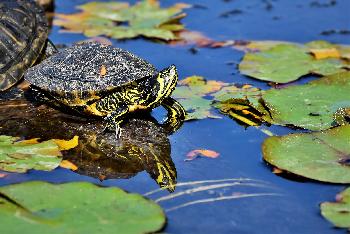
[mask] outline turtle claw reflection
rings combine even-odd
[[[157,183],[162,188],[166,189],[171,192],[175,190],[177,175],[176,169],[171,157],[171,147],[168,137],[173,131],[160,124],[153,118],[149,116],[143,116],[143,118],[132,118],[123,124],[123,134],[116,140],[114,132],[104,132],[104,123],[101,121],[96,121],[66,114],[51,108],[28,101],[23,95],[16,92],[12,97],[0,98],[0,134],[16,136],[21,136],[24,138],[35,138],[39,137],[43,140],[52,139],[70,139],[76,135],[79,135],[79,145],[75,148],[68,151],[64,151],[64,159],[68,160],[75,164],[78,168],[77,173],[97,178],[101,180],[123,178],[130,178],[134,176],[138,173],[145,170]]]

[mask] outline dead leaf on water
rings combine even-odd
[[[314,57],[318,60],[320,59],[331,58],[340,58],[340,54],[338,50],[335,48],[326,48],[324,49],[310,49],[310,51]]]
[[[217,158],[220,154],[217,152],[212,150],[204,149],[197,149],[189,152],[186,156],[187,157],[185,161],[190,161],[195,159],[199,157],[199,156],[203,157],[212,158]]]
[[[62,160],[60,164],[60,167],[72,170],[72,171],[76,171],[78,168],[76,165],[68,160]]]

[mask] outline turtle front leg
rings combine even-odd
[[[184,121],[186,116],[186,112],[183,106],[178,102],[174,99],[170,97],[164,99],[161,105],[167,110],[168,114],[167,113],[167,118],[163,125],[169,132],[169,133],[173,133],[174,132],[181,127]]]
[[[114,128],[115,130],[115,135],[117,139],[119,139],[121,135],[122,130],[121,125],[122,124],[124,115],[126,115],[129,111],[128,106],[126,105],[122,105],[117,108],[117,109],[113,111],[105,117],[105,119],[107,122],[106,128],[104,129],[110,129]]]

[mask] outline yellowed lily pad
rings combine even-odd
[[[321,204],[321,213],[323,217],[324,217],[332,223],[337,227],[344,228],[350,228],[350,188],[348,188],[336,196],[336,202],[325,202]]]
[[[267,162],[280,169],[308,178],[325,182],[338,183],[350,183],[350,125],[345,125],[324,131],[307,133],[293,134],[282,136],[275,136],[267,138],[262,145],[263,157]]]
[[[57,18],[54,20],[54,24],[62,27],[69,32],[83,33],[89,37],[104,35],[112,38],[121,39],[133,38],[141,36],[149,38],[155,38],[165,40],[172,40],[177,39],[176,32],[184,29],[183,25],[178,21],[186,15],[181,11],[189,5],[179,3],[167,8],[161,8],[158,0],[143,0],[138,2],[134,5],[130,5],[126,2],[113,1],[109,2],[92,2],[77,6],[82,12],[71,14],[56,14]]]
[[[0,188],[0,233],[22,234],[26,233],[30,234],[45,233],[57,234],[68,233],[82,234],[91,233],[107,234],[112,233],[153,233],[161,229],[165,224],[165,217],[161,208],[153,202],[137,194],[129,194],[118,188],[113,187],[107,188],[99,187],[93,184],[82,182],[68,183],[56,185],[37,181],[5,186]]]

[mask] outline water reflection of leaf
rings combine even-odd
[[[78,6],[82,12],[69,15],[63,14],[56,14],[57,18],[53,24],[66,28],[64,29],[71,32],[81,32],[90,37],[105,35],[109,37],[120,39],[129,38],[134,38],[140,36],[151,38],[156,38],[166,40],[172,40],[177,39],[175,32],[183,30],[184,26],[178,22],[186,15],[181,11],[185,8],[189,7],[188,5],[179,3],[167,8],[161,8],[158,1],[154,0],[143,0],[131,6],[126,2],[92,2]]]
[[[0,188],[0,233],[54,233],[111,233],[111,230],[117,230],[121,233],[146,233],[155,232],[161,229],[165,224],[165,217],[161,208],[153,202],[137,194],[127,193],[117,187],[109,188],[99,187],[93,184],[82,182],[68,183],[56,185],[44,182],[37,181],[5,186]],[[85,225],[76,225],[80,223]]]
[[[170,191],[175,190],[177,173],[175,166],[171,158],[171,149],[170,142],[168,138],[168,128],[160,124],[154,119],[145,113],[139,113],[131,118],[122,126],[123,133],[120,139],[116,140],[114,132],[103,132],[104,126],[102,121],[65,114],[57,110],[41,105],[27,101],[22,95],[0,101],[0,123],[2,127],[0,130],[0,134],[20,135],[26,138],[31,138],[38,137],[42,140],[51,139],[72,139],[61,144],[66,150],[63,153],[63,159],[69,161],[77,167],[77,173],[86,175],[101,179],[120,178],[130,178],[142,171],[147,171],[154,180],[162,187],[166,188]],[[30,93],[26,91],[26,97],[31,98]],[[74,167],[68,166],[71,170],[76,168]],[[57,149],[58,150],[57,144],[53,141]],[[17,108],[11,108],[13,104]],[[61,162],[60,158],[56,166]]]

